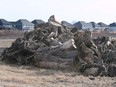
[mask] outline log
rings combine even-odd
[[[62,63],[54,62],[42,61],[38,61],[38,63],[37,61],[35,65],[40,68],[46,68],[59,69],[68,69],[70,66],[71,65],[67,62]]]

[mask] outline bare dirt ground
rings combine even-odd
[[[116,77],[96,77],[79,75],[78,73],[69,71],[67,70],[62,70],[46,69],[36,68],[32,66],[24,66],[10,65],[3,63],[5,62],[0,61],[0,87],[116,87]],[[0,40],[1,52],[3,51],[3,48],[9,47],[14,40],[15,39],[7,39],[3,40],[4,39]]]

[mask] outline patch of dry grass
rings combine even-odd
[[[24,36],[24,32],[19,30],[13,29],[11,30],[0,30],[0,39],[17,39],[15,38],[23,37]]]
[[[9,65],[2,62],[0,62],[0,87],[91,87],[89,86],[94,87],[112,87],[112,86],[116,81],[116,77],[112,78],[108,77],[93,77],[91,78],[95,78],[95,80],[91,80],[89,79],[90,77],[85,77],[81,75],[79,75],[75,72],[63,71],[59,70],[45,69],[41,69],[29,66],[23,66]]]
[[[14,43],[15,39],[0,39],[0,48],[6,48],[11,46],[12,44],[13,41]]]

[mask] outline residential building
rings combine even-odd
[[[96,29],[100,29],[101,27],[101,26],[94,22],[89,22],[91,23],[93,28]]]
[[[94,28],[93,27],[91,23],[87,23],[88,28],[86,29],[93,31]]]
[[[70,23],[66,21],[63,21],[60,23],[70,29],[74,28],[74,26]]]
[[[99,29],[105,30],[103,29],[108,29],[110,27],[108,25],[102,22],[99,22],[98,25],[100,25],[101,28]]]
[[[15,27],[16,29],[16,22],[13,22],[9,21],[14,29]]]
[[[16,20],[15,27],[16,28],[20,30],[25,31],[29,30],[34,29],[34,24],[29,21],[25,19],[21,19],[17,21]]]
[[[111,31],[112,32],[116,32],[116,22],[112,23],[109,25],[110,32]]]
[[[7,21],[4,19],[0,19],[0,27],[5,28],[7,29],[12,28],[12,24]]]
[[[84,30],[93,30],[93,27],[91,23],[87,23],[83,21],[80,21],[76,23],[75,22],[74,27],[75,27],[81,30],[81,29]]]
[[[36,19],[31,22],[36,25],[46,23],[44,21],[39,19]]]

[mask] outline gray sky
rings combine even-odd
[[[101,21],[108,24],[112,22],[116,22],[116,10],[115,12],[116,6],[116,0],[0,0],[0,18],[3,18],[10,21],[14,21],[20,19],[27,19],[31,21],[34,19],[42,19],[46,22],[49,17],[49,16],[54,14],[56,18],[56,19],[60,21],[65,20],[69,22],[76,21],[82,21],[88,22],[92,21],[99,22]]]

